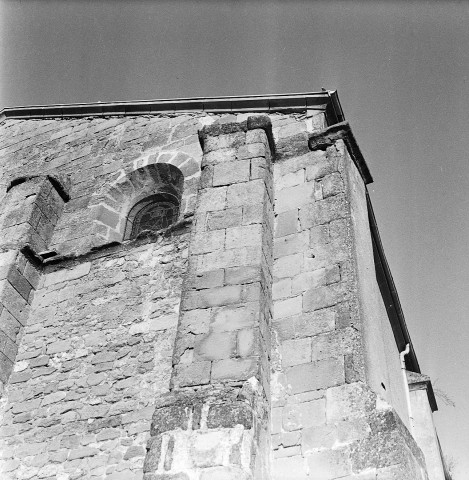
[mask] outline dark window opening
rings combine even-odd
[[[128,216],[124,239],[133,239],[143,232],[147,231],[154,232],[168,227],[177,220],[179,211],[179,204],[177,198],[170,194],[156,194],[139,201],[131,210]]]

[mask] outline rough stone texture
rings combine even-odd
[[[2,479],[188,480],[347,479],[425,479],[423,455],[406,429],[408,424],[394,370],[398,356],[388,324],[377,323],[391,340],[382,348],[390,363],[385,382],[389,393],[378,391],[382,365],[371,371],[365,333],[374,326],[364,321],[363,290],[360,252],[368,230],[360,237],[359,221],[365,187],[356,166],[357,146],[350,154],[350,138],[326,129],[325,114],[310,110],[304,113],[236,114],[179,113],[148,116],[5,120],[0,126],[0,358],[1,401],[0,460]],[[158,232],[144,232],[129,242],[137,204],[154,195],[168,195],[179,208],[177,222]]]
[[[155,395],[168,391],[173,340],[176,330],[180,288],[187,257],[187,234],[117,251],[111,254],[89,256],[86,263],[70,264],[61,268],[47,267],[41,281],[21,343],[4,410],[2,432],[2,451],[5,462],[18,459],[22,462],[11,478],[25,478],[29,474],[42,478],[45,471],[60,478],[71,478],[79,473],[85,478],[113,478],[115,474],[127,478],[141,478]]]
[[[364,185],[342,141],[335,139],[311,152],[300,152],[294,144],[290,156],[284,152],[284,158],[276,163],[274,172],[275,210],[273,289],[274,316],[272,376],[272,446],[274,454],[272,479],[313,479],[362,478],[362,474],[379,475],[391,464],[413,472],[411,479],[427,478],[419,471],[426,466],[415,441],[392,422],[388,422],[383,430],[387,436],[376,435],[373,430],[381,415],[378,397],[366,385],[368,377],[363,331],[364,322],[363,311],[357,292],[361,287],[358,281],[355,251],[361,248],[362,239],[357,236],[355,205],[365,204]],[[394,409],[382,399],[387,415],[396,416]],[[398,352],[395,345],[391,354],[398,360]],[[377,282],[369,274],[371,267],[367,272],[369,282]],[[370,238],[369,227],[362,233]],[[401,383],[400,400],[405,398]],[[399,402],[388,395],[385,400]],[[386,371],[386,385],[391,374]]]

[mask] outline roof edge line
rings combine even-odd
[[[336,123],[341,120],[340,112],[336,112],[337,107],[331,103],[337,103],[336,99],[337,95],[336,91],[321,91],[323,92],[289,93],[266,95],[255,95],[181,98],[154,100],[124,101],[63,104],[41,105],[6,107],[0,110],[0,121],[10,118],[50,118],[73,117],[123,116],[138,115],[156,115],[162,113],[179,113],[185,111],[202,111],[210,113],[254,111],[269,112],[290,110],[305,111],[309,109],[330,110],[335,112],[329,122]]]

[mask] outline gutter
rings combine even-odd
[[[404,351],[409,344],[409,352],[406,356],[405,364],[408,371],[420,373],[420,368],[405,320],[404,315],[390,269],[386,258],[384,252],[370,198],[368,192],[366,194],[370,227],[375,260],[376,274],[378,283],[399,352]]]
[[[180,98],[155,100],[104,102],[7,107],[0,111],[0,121],[9,118],[19,119],[44,118],[92,117],[172,114],[188,112],[226,113],[255,112],[305,112],[309,110],[318,110],[325,111],[329,126],[343,120],[343,114],[336,91],[264,95]]]

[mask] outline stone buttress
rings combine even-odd
[[[272,480],[390,479],[426,479],[425,464],[422,453],[404,424],[408,422],[408,413],[404,410],[402,420],[391,405],[398,404],[397,394],[404,396],[402,379],[399,375],[398,354],[394,354],[392,368],[386,364],[384,341],[395,347],[392,331],[382,330],[379,292],[376,285],[367,209],[365,185],[371,178],[347,124],[339,124],[310,136],[309,145],[311,151],[276,162],[274,179],[276,224],[274,245],[273,292],[274,310],[272,380],[272,445],[273,451]],[[388,375],[388,369],[398,373],[393,376]],[[382,384],[374,382],[376,376]]]
[[[189,269],[183,288],[178,329],[173,357],[172,392],[158,400],[152,422],[150,446],[145,465],[145,478],[196,478],[202,480],[268,478],[269,448],[268,430],[270,409],[270,351],[273,200],[271,159],[273,146],[270,120],[266,117],[249,117],[245,122],[206,127],[199,134],[204,154],[201,179],[189,252]]]
[[[47,248],[64,205],[70,199],[67,192],[68,184],[67,179],[49,176],[16,177],[9,183],[0,208],[0,227],[2,234],[0,238],[0,381],[6,385],[12,371],[22,333],[27,320],[34,293],[39,283],[40,275],[28,252],[44,252]]]

